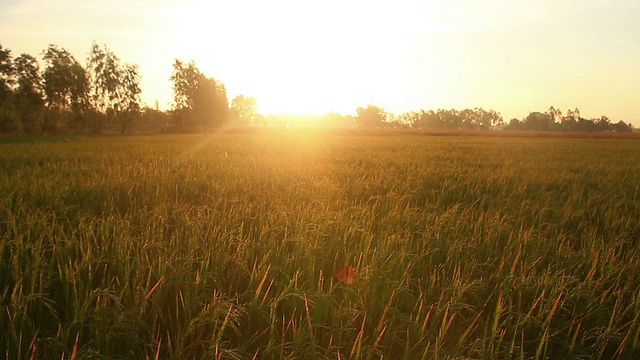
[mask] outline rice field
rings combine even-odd
[[[307,133],[290,131],[203,135],[99,136],[0,138],[0,354],[7,359],[479,359],[639,358],[640,350],[640,139],[526,138]]]

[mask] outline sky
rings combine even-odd
[[[203,73],[225,83],[230,99],[240,94],[256,97],[261,113],[310,113],[321,115],[330,111],[353,115],[357,108],[373,104],[395,113],[420,110],[482,107],[500,112],[506,121],[512,118],[524,118],[532,111],[546,111],[551,105],[562,110],[579,108],[582,117],[595,118],[605,115],[615,122],[620,120],[640,126],[640,0],[430,0],[332,0],[316,1],[294,0],[109,0],[1,0],[0,5],[0,43],[15,56],[25,52],[41,59],[41,53],[51,42],[68,50],[83,64],[93,42],[108,46],[122,61],[139,65],[143,101],[149,105],[170,108],[172,99],[171,71],[174,59],[193,60]]]

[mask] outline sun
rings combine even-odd
[[[195,1],[176,13],[177,29],[180,34],[175,51],[184,60],[193,60],[204,73],[225,83],[230,100],[240,94],[257,98],[260,113],[267,114],[291,113],[321,115],[331,112],[351,114],[359,107],[371,104],[393,104],[402,102],[405,92],[408,47],[409,42],[402,32],[406,30],[405,18],[388,17],[383,7],[369,7],[370,13],[363,15],[363,4],[352,5],[332,1],[326,6],[311,7],[297,2],[280,0],[273,2],[250,2],[251,10],[247,12],[246,5],[232,2],[222,5],[213,2]],[[213,21],[212,14],[224,14]]]

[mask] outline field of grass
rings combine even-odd
[[[7,359],[318,359],[451,359],[640,358],[640,141],[631,139],[581,139],[322,134],[277,133],[51,138],[3,138],[0,144],[0,355]],[[332,276],[348,266],[358,270],[353,277]]]

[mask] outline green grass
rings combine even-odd
[[[304,134],[300,132],[273,133],[110,137],[78,137],[53,141],[3,140],[0,148],[0,352],[6,359],[210,359],[214,358],[451,359],[637,358],[640,350],[640,141],[620,139],[568,139]],[[330,276],[350,264],[360,270],[351,286]]]

